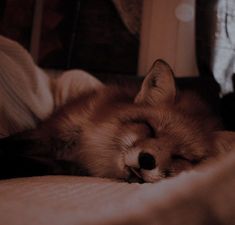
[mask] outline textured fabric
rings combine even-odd
[[[24,48],[15,42],[0,36],[0,59],[1,57],[0,66],[0,122],[1,122],[0,129],[0,135],[5,136],[25,129],[34,128],[39,119],[44,119],[53,111],[53,97],[50,91],[50,82],[48,77],[34,63],[31,57]]]
[[[119,183],[109,180],[96,178],[57,176],[40,177],[17,179],[13,179],[4,181],[0,181],[0,224],[15,225],[46,225],[50,224],[63,225],[73,225],[77,224],[82,225],[119,225],[157,224],[166,225],[199,225],[218,224],[223,225],[234,224],[235,218],[235,197],[234,193],[235,183],[235,177],[233,172],[235,169],[235,155],[233,154],[216,164],[197,172],[188,172],[177,177],[153,184],[137,184]]]
[[[209,0],[206,1],[202,0],[196,0],[196,47],[198,63],[199,70],[201,75],[208,76],[213,76],[220,85],[221,89],[221,94],[226,94],[234,91],[232,79],[235,72],[235,0],[217,0],[219,1]]]
[[[103,85],[102,83],[86,72],[79,70],[66,71],[57,78],[52,78],[42,70],[33,62],[32,58],[26,50],[17,43],[2,36],[0,36],[0,101],[0,137],[8,136],[8,135],[28,129],[35,128],[38,122],[47,118],[52,113],[55,108],[65,104],[68,99],[76,97],[83,91],[98,88]]]
[[[60,76],[53,80],[54,82],[53,94],[54,98],[54,103],[56,108],[60,107],[60,106],[65,104],[68,100],[74,98],[80,94],[82,92],[84,92],[102,87],[103,85],[101,82],[88,73],[82,70],[70,70],[63,72]]]

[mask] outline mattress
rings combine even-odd
[[[65,225],[79,224],[94,225],[117,224],[121,225],[128,224],[159,224],[166,225],[173,224],[177,225],[188,224],[235,224],[235,198],[234,194],[235,184],[235,176],[233,171],[235,171],[235,154],[231,154],[220,161],[197,171],[185,172],[177,177],[164,180],[154,184],[146,183],[144,184],[119,182],[107,179],[87,177],[61,176],[50,176],[10,179],[0,181],[0,224],[15,225],[44,225],[48,224]]]

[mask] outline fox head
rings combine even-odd
[[[173,71],[167,63],[162,60],[157,60],[153,65],[150,71],[145,78],[138,93],[130,94],[130,90],[124,91],[120,87],[116,89],[108,87],[98,91],[91,96],[86,96],[79,108],[75,101],[68,109],[64,110],[63,118],[58,119],[60,134],[66,141],[75,143],[70,151],[61,155],[67,160],[76,161],[93,176],[113,178],[121,179],[129,181],[155,182],[163,178],[173,176],[185,170],[189,170],[209,158],[217,154],[210,141],[210,132],[218,128],[218,122],[210,113],[206,105],[201,102],[199,98],[190,93],[180,93],[177,89],[175,84]]]

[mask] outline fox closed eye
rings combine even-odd
[[[182,160],[189,161],[187,158],[181,155],[175,154],[177,155],[172,155],[172,160]]]
[[[148,127],[149,131],[149,137],[156,138],[157,137],[156,132],[156,131],[151,124],[147,121],[143,121],[144,124]]]
[[[180,160],[189,162],[194,165],[195,165],[201,162],[203,160],[199,159],[189,159],[182,155],[176,154],[172,156],[172,160],[175,161],[180,161]]]

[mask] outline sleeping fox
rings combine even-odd
[[[205,103],[201,101],[199,97],[189,92],[180,92],[176,89],[172,68],[164,61],[159,59],[153,65],[150,71],[145,78],[139,90],[134,88],[119,86],[105,86],[95,90],[83,93],[78,97],[65,104],[48,119],[40,124],[37,129],[23,132],[0,141],[0,150],[1,166],[1,177],[30,176],[34,175],[57,174],[84,175],[119,179],[130,182],[155,182],[163,178],[174,176],[183,171],[191,169],[219,153],[210,140],[212,131],[220,130],[220,123],[217,118],[213,116]],[[11,162],[18,166],[11,167]]]

